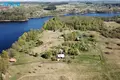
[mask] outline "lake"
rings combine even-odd
[[[46,17],[42,18],[30,19],[29,21],[25,22],[12,22],[4,23],[0,23],[0,52],[5,49],[9,49],[7,48],[11,47],[12,43],[13,43],[18,40],[18,39],[23,33],[28,31],[32,29],[39,29],[43,26],[45,22],[51,18],[52,17]],[[96,16],[101,17],[111,17],[115,16],[120,15],[120,13],[88,13],[86,14],[82,14],[82,16],[95,16],[98,17]],[[64,16],[73,16],[73,14],[67,14]],[[78,15],[80,15],[79,13]]]

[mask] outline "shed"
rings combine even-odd
[[[58,54],[57,57],[60,58],[64,58],[66,56],[63,54]]]
[[[10,57],[9,62],[15,62],[18,61],[14,58],[11,58]]]

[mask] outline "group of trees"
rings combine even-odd
[[[71,56],[75,56],[79,54],[79,50],[75,48],[71,48],[63,46],[58,47],[60,48],[54,48],[51,50],[47,51],[43,53],[41,53],[41,57],[47,59],[51,59],[52,61],[56,61],[58,59],[56,58],[57,56],[60,52],[59,50],[62,49],[64,54],[64,55],[68,56],[67,55]]]
[[[1,63],[0,61],[0,71],[5,72],[8,66],[7,60],[8,62],[9,58],[17,58],[15,59],[22,58],[19,56],[26,54],[30,54],[31,52],[31,48],[39,46],[44,43],[40,40],[39,39],[38,34],[42,32],[43,31],[37,30],[32,30],[30,31],[25,33],[20,37],[19,38],[17,42],[16,40],[16,42],[12,44],[11,48],[10,48],[7,50],[2,52],[0,59]],[[34,53],[31,55],[35,56],[38,54],[34,54]]]
[[[43,9],[45,10],[56,10],[56,6],[54,5],[48,5],[48,7],[46,8]]]
[[[30,49],[34,47],[36,47],[42,44],[43,42],[40,40],[39,39],[38,34],[42,32],[43,31],[37,30],[32,30],[28,32],[26,32],[20,37],[19,37],[18,41],[17,41],[11,45],[13,46],[7,50],[3,50],[0,56],[0,80],[1,80],[2,76],[2,74],[5,74],[8,68],[9,64],[9,58],[15,58],[13,57],[18,58],[17,56],[19,56],[23,54],[30,53]],[[33,54],[33,56],[36,56],[38,54]]]
[[[5,20],[9,20],[13,21],[18,20],[26,20],[27,19],[25,11],[18,8],[14,8],[16,9],[4,11],[0,11],[0,19],[1,21]]]
[[[63,36],[65,41],[62,45],[65,46],[72,47],[70,48],[76,49],[76,48],[81,51],[86,51],[90,50],[91,47],[95,47],[96,41],[95,36],[91,34],[88,35],[88,34],[76,32],[72,32],[72,33],[61,35]],[[70,41],[70,42],[69,43],[69,41]],[[71,43],[71,41],[72,41],[72,42]]]
[[[74,16],[76,17],[68,17],[68,20],[64,19],[66,20],[63,19],[63,21],[65,21],[66,26],[70,26],[74,28],[76,30],[83,30],[81,31],[90,30],[99,30],[100,27],[104,27],[103,21],[101,19],[92,17],[78,16]]]
[[[6,73],[9,66],[9,60],[8,62],[9,58],[8,53],[7,52],[3,50],[0,56],[0,80],[3,80],[3,78],[2,74],[5,74]]]
[[[120,33],[119,31],[120,29],[118,28],[117,28],[113,30],[109,30],[105,25],[103,22],[103,20],[110,20],[119,22],[119,17],[107,18],[99,18],[91,17],[79,16],[76,16],[72,17],[61,17],[63,18],[59,17],[50,19],[49,21],[45,23],[44,28],[44,29],[51,30],[60,30],[67,29],[78,30],[85,31],[87,30],[100,32],[102,35],[106,37],[119,38]],[[72,38],[73,39],[75,38],[75,34],[70,35]],[[67,37],[69,37],[68,35]]]
[[[109,22],[110,21],[114,21],[118,23],[120,23],[120,16],[115,16],[113,17],[101,17],[102,20]]]
[[[63,28],[64,26],[63,22],[61,21],[57,18],[53,18],[51,19],[47,22],[45,23],[43,28],[46,30],[57,30]]]
[[[36,47],[42,44],[43,42],[40,40],[39,39],[38,34],[42,32],[38,30],[32,30],[28,32],[26,32],[20,37],[19,37],[18,41],[17,41],[11,45],[13,46],[8,50],[10,57],[12,57],[16,55],[16,54],[25,53],[29,54],[30,53],[30,49],[34,47]]]
[[[89,30],[98,31],[103,28],[104,28],[104,25],[102,20],[98,18],[90,17],[76,16],[72,17],[69,17],[55,18],[50,19],[49,21],[45,23],[44,28],[44,29],[53,30],[57,30],[66,28],[69,29],[82,30],[82,31]]]

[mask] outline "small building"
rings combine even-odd
[[[14,58],[11,58],[10,57],[9,62],[15,62],[18,61]]]
[[[65,57],[65,53],[63,49],[60,49],[58,54],[57,55],[57,60],[60,61],[60,59],[66,58]]]
[[[63,54],[58,54],[57,57],[60,58],[64,58],[66,56]]]
[[[58,54],[57,57],[57,61],[61,61],[59,60],[65,58],[65,55],[63,54]]]

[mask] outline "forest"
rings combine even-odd
[[[117,29],[110,30],[106,27],[105,26],[103,22],[103,21],[104,20],[107,21],[104,19],[107,19],[108,20],[110,18],[108,18],[104,18],[103,20],[100,18],[90,17],[74,16],[76,17],[68,17],[62,18],[64,17],[60,18],[53,18],[48,22],[44,25],[44,29],[51,30],[60,30],[69,29],[80,30],[85,31],[87,30],[100,32],[103,36],[107,37],[116,38],[120,38],[119,35],[120,37],[120,28],[115,28]],[[117,18],[111,18],[110,19],[112,19],[112,21],[118,20],[118,16]]]
[[[26,17],[26,13],[24,12],[25,11],[18,8],[13,9],[15,10],[11,10],[3,11],[5,10],[1,11],[0,12],[0,21],[8,20],[12,21],[16,21],[27,20],[29,18]]]

